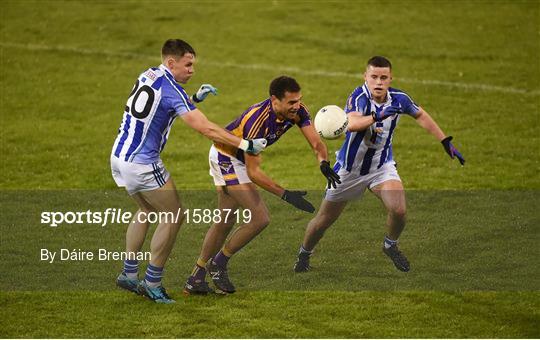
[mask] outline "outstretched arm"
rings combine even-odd
[[[326,178],[328,183],[328,188],[334,187],[335,188],[341,183],[339,175],[335,173],[331,166],[328,160],[328,154],[326,145],[322,141],[320,137],[316,131],[313,125],[308,125],[301,128],[301,131],[315,153],[317,159],[319,163],[320,169],[322,173]]]
[[[245,162],[248,175],[251,181],[263,189],[281,198],[285,190],[285,189],[280,186],[272,180],[269,176],[264,173],[260,167],[262,160],[262,155],[251,155],[245,154]]]
[[[427,112],[420,107],[419,110],[415,117],[417,123],[421,126],[441,142],[445,150],[452,159],[457,158],[462,166],[466,162],[462,155],[454,146],[451,142],[453,136],[446,136],[439,126]]]
[[[230,145],[245,151],[248,153],[257,154],[263,150],[266,146],[266,140],[261,138],[261,139],[248,140],[242,139],[232,134],[228,131],[220,127],[216,124],[208,120],[206,116],[199,110],[195,109],[181,116],[185,123],[189,126],[205,136],[206,137],[216,142]]]
[[[301,131],[305,138],[308,142],[314,152],[318,162],[320,163],[321,161],[328,160],[328,154],[326,146],[322,141],[320,137],[316,131],[313,125],[308,125],[301,128]]]
[[[419,107],[419,110],[415,117],[417,123],[435,137],[438,141],[442,141],[445,137],[444,133],[433,119],[426,111]]]
[[[315,209],[312,204],[303,197],[308,192],[304,191],[290,191],[283,188],[276,183],[259,168],[263,158],[259,155],[251,155],[245,154],[245,162],[249,178],[257,185],[266,190],[276,195],[288,203],[301,210],[312,213]]]

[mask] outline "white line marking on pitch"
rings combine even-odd
[[[279,67],[263,64],[240,64],[236,63],[208,61],[203,59],[201,63],[213,66],[223,68],[231,67],[235,68],[253,70],[275,71],[277,70],[311,76],[317,76],[361,79],[361,73],[353,73],[311,70],[304,70],[294,67]],[[103,50],[94,50],[75,47],[63,46],[51,46],[32,44],[23,44],[7,42],[0,42],[0,46],[11,48],[18,48],[37,51],[51,51],[68,52],[87,55],[101,55],[118,57],[141,58],[152,60],[157,60],[157,56],[137,53],[125,52],[119,52]],[[423,80],[408,78],[395,78],[401,82],[406,83],[460,88],[466,90],[481,90],[489,92],[500,92],[520,94],[537,96],[540,95],[540,90],[530,90],[517,88],[474,83],[467,83],[436,80]]]

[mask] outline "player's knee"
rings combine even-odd
[[[256,219],[258,220],[253,221],[254,223],[255,228],[256,228],[260,231],[261,231],[267,227],[269,225],[270,221],[268,214],[265,214],[263,215]]]
[[[266,215],[260,222],[260,227],[262,228],[266,228],[270,223],[270,219],[268,215]]]
[[[186,216],[184,209],[180,204],[172,204],[172,205],[164,207],[159,211],[157,212],[158,218],[160,222],[168,223],[172,225],[176,225],[180,226],[183,222]]]
[[[406,208],[402,206],[398,207],[396,207],[391,210],[391,213],[394,218],[405,220],[406,216]]]
[[[313,221],[313,225],[316,230],[324,232],[327,229],[332,225],[335,219],[331,218],[331,216],[325,215],[321,215],[316,217]]]
[[[228,220],[226,221],[222,221],[218,223],[214,223],[211,227],[222,232],[227,232],[231,230],[235,223],[235,221],[233,220]]]
[[[149,208],[139,208],[137,212],[137,214],[142,214],[140,215],[148,216],[150,214],[155,213],[155,210],[152,209],[148,207]]]
[[[179,209],[179,211],[175,221],[178,225],[179,226],[181,226],[185,220],[186,217],[182,210],[181,212]]]
[[[166,224],[167,228],[169,229],[169,233],[172,235],[176,235],[179,231],[181,224],[177,221],[173,221],[171,222]]]

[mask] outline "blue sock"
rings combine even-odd
[[[393,246],[397,245],[398,241],[396,240],[392,240],[387,236],[385,236],[384,241],[384,245],[385,249],[387,249]]]
[[[123,273],[130,279],[137,279],[138,273],[138,261],[136,260],[125,260],[124,262],[124,266]]]
[[[145,280],[148,286],[151,287],[157,287],[161,285],[161,281],[163,274],[163,267],[157,267],[150,264],[149,264],[147,268],[145,276]]]

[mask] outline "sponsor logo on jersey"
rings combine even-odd
[[[157,75],[153,72],[150,70],[148,70],[144,73],[145,75],[146,76],[153,81],[155,81],[157,79]]]
[[[221,161],[219,162],[219,166],[225,173],[229,173],[232,167],[232,163],[229,161]]]

